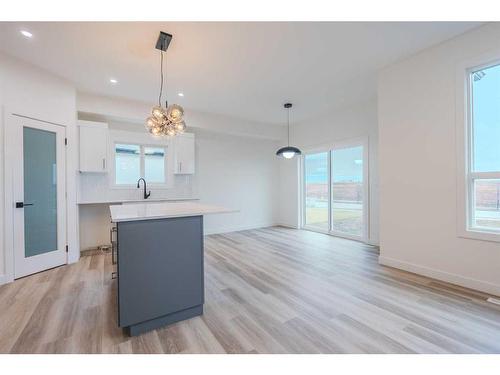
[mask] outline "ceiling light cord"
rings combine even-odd
[[[165,51],[166,56],[165,57],[165,95],[165,108],[169,107],[168,106],[168,93],[167,89],[168,81],[168,56]]]
[[[161,104],[163,89],[164,85],[165,87],[165,92],[166,90],[168,75],[168,60],[169,59],[165,58],[165,73],[164,75],[163,68],[164,65],[163,60],[163,55],[164,51],[162,49],[160,52],[160,91],[158,99],[158,104],[161,108]],[[165,103],[165,108],[168,107],[168,99],[167,94],[165,94],[166,98]]]
[[[160,51],[160,90],[158,100],[158,104],[161,108],[161,102],[163,87],[163,80],[164,82],[163,73],[163,51]]]
[[[290,144],[290,128],[289,124],[290,114],[290,108],[288,108],[287,111],[287,121],[288,137],[288,147]]]

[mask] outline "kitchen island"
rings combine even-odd
[[[164,202],[162,203],[146,203],[110,206],[111,219],[115,226],[116,237],[113,241],[113,250],[116,254],[118,289],[118,324],[132,336],[179,321],[203,314],[204,298],[203,215],[236,212],[222,207],[192,202]]]

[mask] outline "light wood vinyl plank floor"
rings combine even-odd
[[[205,277],[206,299],[204,315],[132,338],[127,336],[116,325],[116,281],[111,279],[111,258],[109,254],[92,254],[84,257],[77,263],[39,273],[0,287],[0,353],[500,353],[500,307],[485,302],[486,294],[379,265],[377,249],[360,243],[312,232],[275,227],[205,237]]]

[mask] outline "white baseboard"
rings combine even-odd
[[[255,224],[243,226],[221,226],[214,228],[204,230],[204,235],[217,234],[227,233],[231,232],[247,230],[262,228],[267,227],[275,226],[278,224],[272,223],[262,223],[258,224]]]
[[[432,268],[382,256],[379,256],[379,264],[389,266],[425,276],[457,285],[476,290],[493,295],[500,296],[500,285],[476,279],[463,276]]]

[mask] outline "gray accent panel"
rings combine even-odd
[[[154,329],[162,327],[169,324],[188,319],[193,317],[198,316],[203,314],[203,305],[199,305],[188,309],[177,312],[161,317],[131,326],[127,328],[128,334],[131,336],[135,336]]]
[[[203,216],[198,216],[189,217],[123,222],[117,223],[118,235],[118,292],[119,326],[126,327],[144,322],[197,306],[202,305],[204,301],[203,240]]]

